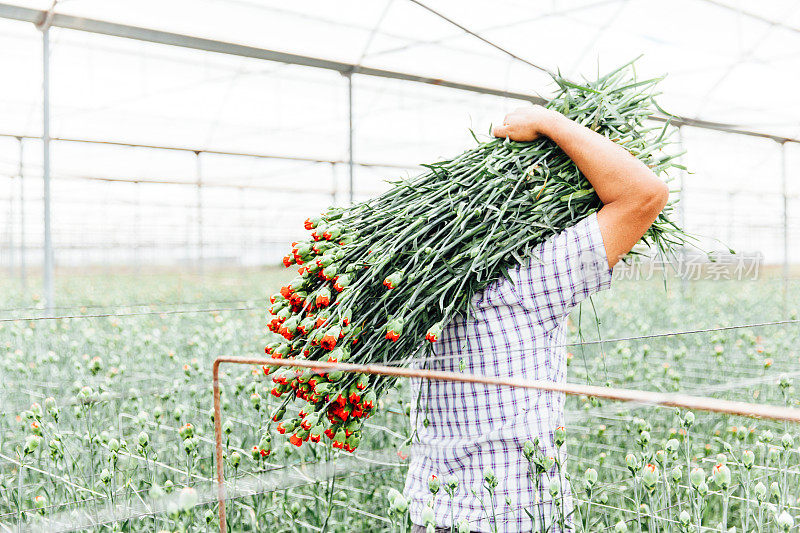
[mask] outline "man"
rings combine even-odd
[[[467,373],[494,376],[507,376],[564,382],[566,377],[566,325],[569,312],[585,298],[610,286],[612,266],[638,242],[666,204],[669,190],[645,165],[610,140],[552,110],[537,106],[515,110],[492,133],[518,141],[530,141],[542,136],[549,137],[577,164],[604,204],[600,210],[541,244],[535,251],[537,258],[510,271],[513,283],[501,278],[473,298],[475,314],[470,318],[458,316],[445,328],[428,368],[458,372],[462,360]],[[450,525],[466,521],[468,531],[540,531],[550,523],[557,532],[560,513],[570,514],[572,507],[568,486],[563,481],[556,499],[563,499],[562,509],[555,505],[547,489],[549,480],[558,479],[555,467],[542,479],[544,485],[538,494],[523,452],[524,442],[537,440],[544,456],[557,457],[554,429],[563,426],[564,395],[550,392],[440,381],[416,382],[418,402],[412,402],[412,423],[417,430],[405,489],[416,531],[422,532],[431,521],[431,511],[426,511],[427,525],[422,514],[430,500],[438,531],[450,531]],[[443,490],[433,498],[427,485],[432,475],[444,484],[450,478],[459,484],[452,500]],[[493,510],[489,495],[483,488],[485,471],[491,470],[497,478]]]

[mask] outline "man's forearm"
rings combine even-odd
[[[605,205],[628,199],[640,202],[644,196],[665,192],[665,184],[655,176],[646,165],[628,153],[625,149],[599,134],[565,117],[554,111],[551,121],[545,132],[575,163],[590,182]]]
[[[614,265],[621,256],[629,252],[647,230],[666,204],[669,192],[667,186],[644,164],[614,142],[556,112],[552,112],[552,116],[543,129],[543,133],[553,140],[576,164],[592,185],[604,205],[598,215],[610,266]]]

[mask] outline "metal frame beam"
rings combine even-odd
[[[54,299],[54,254],[52,238],[51,217],[50,158],[50,64],[49,37],[49,26],[45,26],[41,29],[43,42],[42,54],[43,74],[43,132],[42,136],[43,150],[43,199],[44,221],[44,248],[43,271],[43,288],[47,312],[52,313],[55,304]],[[44,12],[39,20],[45,20],[48,13]]]
[[[50,25],[57,27],[197,50],[316,68],[347,74],[354,74],[413,82],[450,88],[470,92],[528,101],[543,104],[545,99],[534,95],[463,83],[438,78],[362,66],[355,64],[289,53],[146,28],[63,14],[53,14]],[[653,120],[664,122],[668,121],[677,126],[687,126],[741,135],[772,139],[777,142],[800,143],[800,139],[741,128],[737,125],[677,116],[652,116]],[[46,15],[46,11],[8,4],[0,3],[0,18],[36,23]]]
[[[102,140],[79,138],[51,137],[49,141],[93,144],[137,148],[155,149],[160,150],[201,153],[215,155],[242,157],[316,163],[342,164],[350,162],[345,159],[330,159],[307,156],[301,156],[274,154],[259,152],[244,152],[165,145],[144,144],[110,140]],[[385,163],[374,161],[353,161],[353,166],[382,168],[415,169],[420,165],[407,165],[392,163]],[[41,140],[41,136],[27,135],[0,132],[0,137],[23,139]]]

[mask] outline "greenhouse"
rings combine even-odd
[[[601,0],[466,2],[447,0],[398,0],[288,3],[269,0],[152,1],[10,0],[0,4],[0,63],[7,74],[0,88],[0,380],[0,532],[42,531],[515,532],[800,532],[800,107],[800,2]]]

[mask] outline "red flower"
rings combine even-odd
[[[323,288],[317,296],[315,302],[318,307],[324,307],[328,306],[330,302],[330,298],[331,294],[329,289]]]
[[[285,286],[280,289],[280,293],[284,298],[289,299],[291,296],[292,292],[289,286]]]
[[[351,392],[348,397],[349,402],[352,404],[357,405],[360,401],[361,400],[360,395],[356,392]]]
[[[277,431],[282,434],[285,434],[286,430],[284,427],[282,422],[277,425]]]
[[[282,260],[285,267],[290,267],[295,262],[294,258],[291,254],[287,254]]]
[[[303,441],[295,432],[289,439],[290,442],[296,446],[299,447],[302,445]]]
[[[393,289],[397,287],[401,282],[403,278],[403,271],[399,271],[391,274],[384,279],[383,284],[388,289]]]
[[[345,288],[351,284],[352,280],[352,276],[348,274],[344,274],[339,276],[338,276],[334,285],[334,289],[338,292],[341,292]]]
[[[322,338],[320,344],[323,348],[330,351],[335,348],[340,336],[341,332],[340,327],[334,326],[329,328],[325,334]]]
[[[440,321],[431,327],[427,332],[425,338],[427,341],[432,343],[438,341],[442,331],[442,325]]]
[[[388,322],[386,326],[387,330],[385,338],[394,342],[398,340],[403,331],[404,321],[401,319],[393,319]]]

